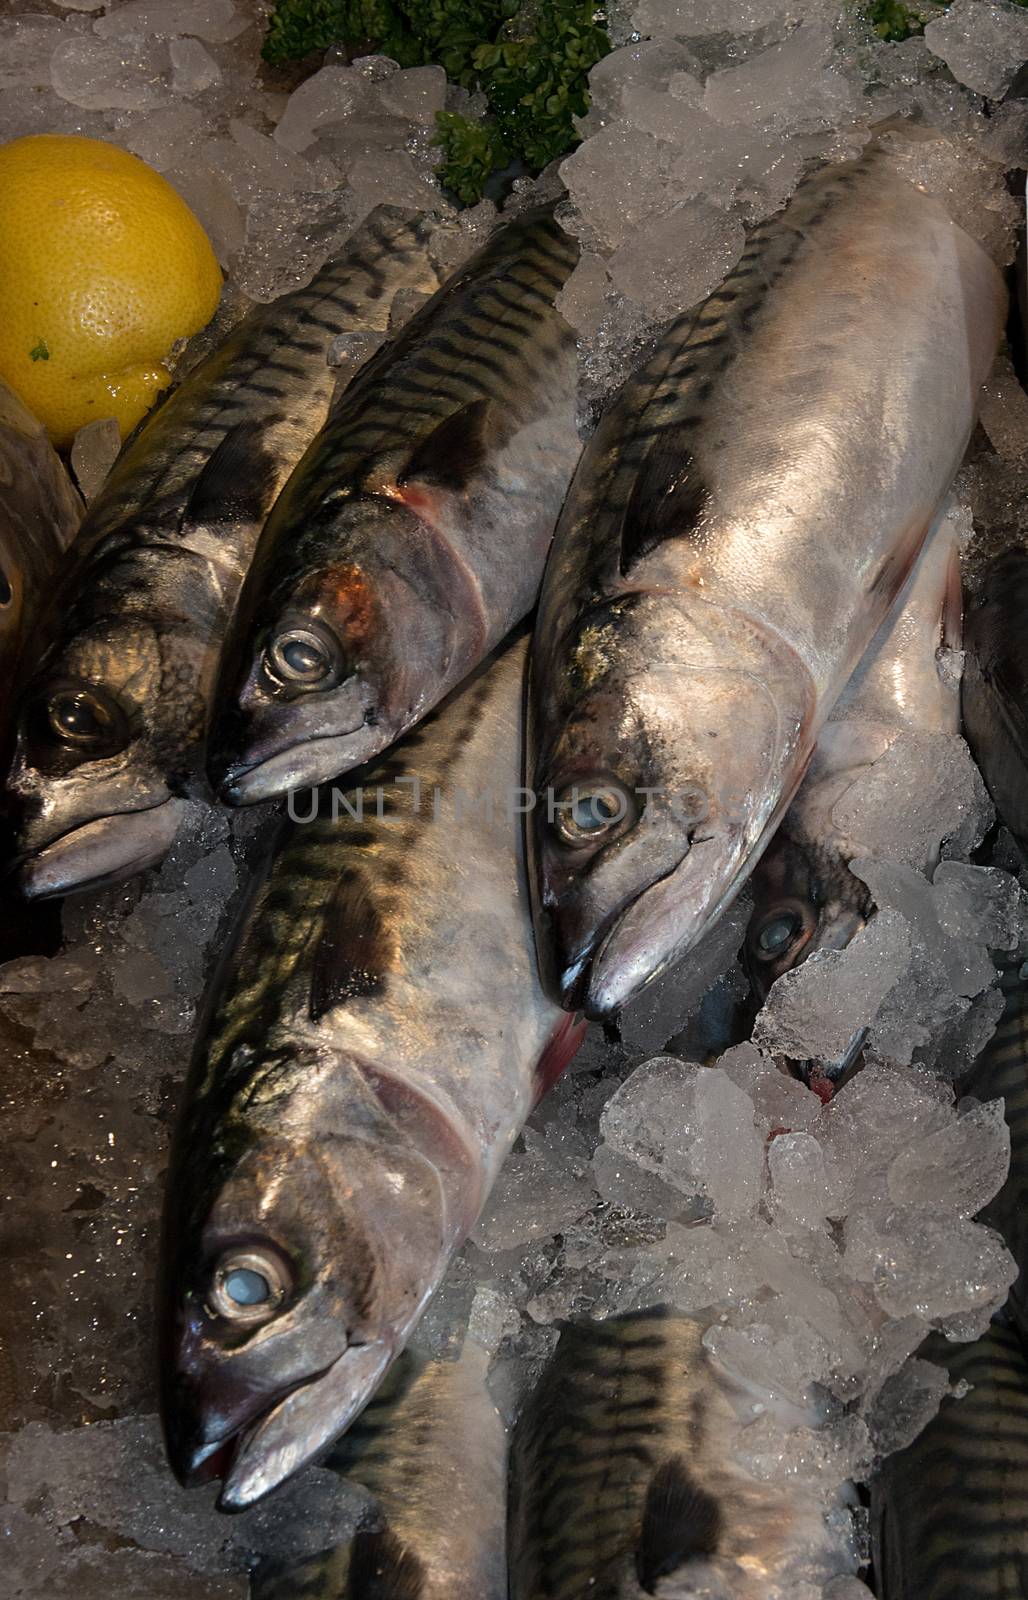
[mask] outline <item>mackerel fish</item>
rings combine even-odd
[[[521,860],[521,816],[508,800],[520,774],[520,720],[525,644],[522,639],[365,775],[360,788],[305,795],[312,818],[289,831],[240,931],[197,1054],[172,1161],[163,1256],[163,1409],[170,1461],[183,1482],[221,1474],[223,1508],[245,1507],[328,1448],[358,1413],[409,1336],[453,1255],[475,1223],[498,1170],[535,1099],[573,1055],[580,1030],[539,989]]]
[[[704,1321],[659,1308],[592,1323],[571,1323],[562,1330],[556,1354],[516,1425],[511,1444],[509,1551],[512,1600],[782,1600],[810,1589],[801,1580],[840,1572],[823,1516],[807,1486],[762,1482],[745,1471],[735,1458],[739,1433],[754,1416],[754,1404],[775,1410],[786,1427],[812,1423],[806,1410],[741,1384],[703,1346]]]
[[[550,206],[528,211],[503,227],[359,374],[289,480],[265,528],[240,601],[235,652],[226,659],[222,716],[212,750],[211,775],[225,800],[242,805],[331,778],[375,756],[421,718],[487,654],[534,605],[556,518],[580,450],[575,423],[576,353],[574,335],[553,304],[577,259],[578,244],[562,232]]]
[[[1028,1590],[1028,1361],[1015,1329],[996,1321],[977,1342],[957,1348],[937,1334],[920,1351],[947,1369],[952,1384],[970,1385],[963,1397],[943,1397],[941,1409],[909,1448],[886,1458],[871,1486],[871,1523],[876,1592],[883,1600],[1021,1600]]]
[[[960,727],[959,677],[950,667],[961,644],[961,578],[958,542],[948,517],[939,518],[905,588],[822,729],[807,774],[774,839],[753,873],[754,909],[746,937],[745,958],[754,989],[763,1000],[775,979],[819,949],[842,949],[865,924],[871,910],[868,888],[849,870],[850,861],[874,853],[870,846],[836,820],[836,808],[902,732],[958,734]],[[919,864],[929,876],[937,863],[934,856]]]
[[[468,1336],[458,1360],[417,1360],[409,1350],[399,1359],[371,1403],[321,1465],[344,1479],[360,1483],[374,1496],[370,1514],[362,1517],[352,1538],[302,1560],[265,1560],[251,1578],[251,1600],[408,1600],[507,1600],[504,1534],[506,1440],[503,1425],[486,1387],[488,1353]]]
[[[531,673],[530,780],[537,793],[531,866],[544,983],[566,1005],[599,1017],[614,1013],[654,975],[684,955],[738,892],[798,787],[824,721],[900,591],[965,448],[1004,320],[1006,296],[998,268],[937,200],[896,174],[886,145],[876,141],[859,159],[834,165],[804,181],[784,210],[754,231],[738,265],[703,306],[673,322],[653,357],[610,404],[583,455],[559,523],[542,590]]]
[[[326,360],[333,338],[346,330],[386,327],[393,295],[402,287],[434,288],[439,280],[429,258],[427,220],[379,206],[340,255],[306,286],[250,313],[134,434],[86,516],[76,551],[51,613],[48,643],[28,683],[9,786],[23,812],[17,838],[20,888],[30,898],[58,895],[127,876],[161,859],[199,785],[220,649],[261,527],[275,496],[327,415],[336,375]]]

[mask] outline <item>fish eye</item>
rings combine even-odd
[[[85,750],[98,756],[116,753],[128,742],[129,732],[127,716],[115,700],[97,689],[81,685],[66,685],[52,689],[46,701],[46,716],[52,734],[64,744]]]
[[[637,810],[634,797],[615,779],[584,779],[563,789],[556,798],[554,828],[561,842],[570,847],[577,848],[608,840],[635,824]]]
[[[768,961],[777,960],[795,940],[803,929],[803,918],[797,909],[771,912],[754,932],[753,944],[757,958]]]
[[[209,1309],[217,1316],[238,1323],[251,1323],[266,1320],[279,1309],[291,1285],[282,1258],[268,1250],[250,1248],[245,1250],[234,1249],[226,1252],[214,1267],[209,1294]]]
[[[0,566],[0,609],[8,607],[11,603],[13,599],[13,588],[9,578],[4,569]]]
[[[301,689],[310,688],[322,689],[334,686],[341,678],[343,666],[343,651],[335,635],[324,624],[313,622],[286,626],[273,635],[265,651],[265,664],[271,675],[281,683]]]

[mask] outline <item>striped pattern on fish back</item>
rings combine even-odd
[[[509,1556],[512,1600],[617,1600],[626,1563],[635,1557],[647,1488],[681,1422],[674,1404],[675,1369],[690,1364],[678,1336],[691,1343],[693,1361],[702,1358],[699,1326],[658,1310],[591,1324],[572,1324],[563,1329],[557,1353],[515,1427],[511,1456]],[[675,1330],[676,1346],[669,1344],[669,1331]]]
[[[272,420],[286,412],[296,389],[324,370],[333,338],[352,328],[386,329],[393,295],[406,285],[431,292],[439,281],[429,256],[430,223],[423,215],[411,217],[394,207],[378,207],[352,237],[342,255],[323,266],[309,284],[251,312],[157,409],[125,450],[82,526],[91,551],[110,532],[145,512],[147,524],[167,536],[166,520],[175,509],[182,511],[197,475],[235,426],[256,415]]]
[[[980,1219],[999,1230],[1021,1270],[1011,1292],[1010,1309],[1024,1338],[1028,1338],[1028,1154],[1028,989],[1018,961],[1004,963],[1000,979],[1006,1005],[995,1033],[976,1062],[963,1088],[980,1101],[1003,1097],[1011,1141],[1011,1158],[1008,1178],[999,1193],[982,1212]]]
[[[1015,1329],[995,1323],[978,1342],[957,1349],[936,1336],[920,1352],[947,1367],[953,1383],[964,1381],[973,1387],[962,1399],[944,1398],[941,1410],[909,1448],[887,1459],[872,1485],[872,1524],[877,1591],[882,1600],[1023,1600],[1028,1593],[1028,1364]]]
[[[672,321],[651,359],[628,381],[602,417],[570,493],[565,514],[575,525],[574,576],[581,572],[582,546],[589,550],[589,565],[601,572],[618,553],[611,536],[618,523],[630,525],[650,505],[673,499],[676,505],[663,530],[648,516],[648,535],[641,549],[621,550],[622,572],[665,537],[689,533],[689,517],[683,514],[681,490],[691,471],[690,439],[709,416],[710,400],[720,376],[748,347],[755,326],[766,310],[772,293],[807,247],[817,249],[820,227],[842,203],[850,204],[862,187],[875,180],[883,155],[874,145],[860,159],[819,172],[802,182],[785,209],[755,227],[737,264],[706,301]],[[697,518],[704,500],[703,485],[696,483],[690,496]]]
[[[563,233],[549,205],[526,213],[499,229],[454,277],[352,381],[288,489],[291,516],[317,504],[332,504],[365,487],[373,493],[406,462],[413,448],[447,419],[474,402],[493,401],[508,416],[530,419],[537,411],[553,363],[565,361],[574,346],[574,335],[553,304],[578,259],[578,242]]]
[[[484,669],[440,710],[406,735],[352,785],[344,781],[319,790],[313,821],[296,823],[287,834],[241,933],[206,1043],[204,1076],[197,1103],[208,1096],[224,1107],[242,1087],[226,1063],[240,1046],[245,1046],[240,1069],[245,1080],[252,1055],[298,1018],[309,1020],[314,1009],[319,937],[327,922],[365,938],[381,957],[384,970],[366,972],[362,993],[376,992],[370,985],[388,983],[391,914],[416,872],[418,844],[425,831],[439,824],[433,812],[433,795],[451,792],[454,773],[474,735],[486,736],[489,703],[510,693],[508,673],[523,670],[523,648],[509,650],[509,660]],[[332,788],[347,798],[357,817],[340,805],[333,821]],[[366,794],[361,817],[358,795],[362,786]]]

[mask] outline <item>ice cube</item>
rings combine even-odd
[[[771,1141],[768,1152],[772,1202],[776,1216],[780,1217],[787,1227],[792,1223],[811,1229],[823,1222],[831,1212],[836,1189],[827,1176],[823,1151],[816,1138],[806,1132],[783,1133]]]
[[[562,165],[560,170],[576,208],[575,230],[588,248],[613,249],[627,241],[639,225],[653,210],[667,210],[674,199],[666,193],[670,150],[651,136],[620,122],[606,127],[585,141]]]
[[[690,1164],[696,1179],[713,1204],[715,1217],[729,1221],[744,1217],[755,1210],[763,1191],[764,1142],[755,1125],[753,1104],[746,1093],[727,1075],[714,1069],[700,1071],[694,1079],[690,1129],[693,1142]]]
[[[611,284],[604,257],[594,252],[584,251],[556,299],[556,308],[580,335],[587,337],[595,333],[605,315]]]
[[[765,1138],[773,1135],[809,1130],[820,1116],[822,1104],[818,1096],[797,1079],[784,1072],[769,1059],[758,1052],[752,1044],[744,1043],[729,1050],[717,1061],[718,1069],[726,1074],[746,1093],[754,1108],[755,1119]]]
[[[798,130],[836,126],[851,114],[853,102],[850,86],[834,55],[831,29],[820,22],[802,24],[784,39],[740,63],[711,74],[705,85],[703,106],[715,120],[722,123],[794,128]]]
[[[200,93],[217,85],[221,80],[221,71],[217,63],[199,40],[194,38],[176,38],[171,41],[169,48],[172,70],[171,86],[174,92],[187,96]]]
[[[351,67],[327,65],[311,76],[303,80],[290,96],[275,129],[274,139],[288,150],[301,153],[314,143],[320,130],[337,126],[347,120],[366,97],[366,84]]]
[[[372,154],[360,156],[349,168],[347,175],[358,217],[362,217],[379,204],[390,204],[414,212],[439,208],[442,199],[441,192],[435,183],[427,181],[419,172],[410,155],[404,150],[383,148]]]
[[[1023,11],[1011,5],[990,4],[987,0],[955,0],[945,13],[929,22],[925,28],[925,39],[929,49],[946,63],[955,78],[979,94],[998,100],[1008,89],[1016,73],[1028,57],[1028,20]]]
[[[94,420],[78,430],[72,444],[70,458],[76,481],[84,499],[88,503],[94,498],[106,479],[120,449],[121,443],[119,424],[115,418]]]
[[[1001,1100],[981,1104],[971,1101],[964,1104],[959,1120],[899,1152],[886,1175],[891,1200],[906,1207],[929,1206],[965,1217],[973,1217],[998,1192],[1006,1178],[1010,1159],[1010,1133],[1004,1118]]]
[[[943,1320],[977,1311],[991,1316],[1002,1305],[1017,1274],[1017,1266],[997,1232],[964,1218],[918,1213],[888,1217],[874,1255],[872,1281],[877,1301],[891,1317],[915,1315],[939,1325]]]
[[[149,35],[165,39],[186,34],[194,35],[211,43],[223,43],[234,39],[249,26],[249,19],[237,12],[232,0],[125,0],[94,22],[94,32],[104,39],[123,40],[132,35]]]
[[[146,115],[134,116],[122,135],[125,147],[162,173],[191,160],[201,142],[204,118],[198,107],[178,104],[165,107]]]
[[[632,10],[633,21],[640,33],[662,37],[693,37],[724,32],[736,34],[753,32],[796,12],[780,0],[635,0]]]
[[[50,71],[52,87],[61,98],[85,110],[151,110],[167,102],[160,81],[165,62],[156,48],[149,47],[140,34],[122,36],[116,41],[74,36],[57,45],[51,58]]]
[[[478,1246],[486,1251],[507,1250],[532,1241],[561,1233],[588,1209],[594,1191],[585,1171],[576,1164],[559,1161],[549,1152],[537,1151],[510,1155],[502,1167],[484,1211],[472,1231],[471,1237]]]
[[[949,1374],[935,1363],[916,1358],[908,1360],[900,1371],[887,1378],[869,1411],[867,1419],[875,1451],[881,1456],[903,1449],[912,1443],[938,1412],[942,1400],[950,1391]]]
[[[890,910],[880,910],[844,950],[818,950],[806,962],[782,975],[774,984],[753,1028],[753,1041],[760,1047],[796,1060],[829,1059],[842,1056],[856,1031],[873,1023],[881,1004],[910,966],[910,931],[903,917]]]
[[[187,203],[202,225],[222,266],[228,267],[244,243],[245,227],[243,212],[224,177],[201,164],[180,166],[176,163],[174,167],[164,172],[166,178]]]
[[[378,86],[379,101],[385,110],[409,121],[426,125],[434,128],[436,113],[445,107],[446,73],[442,66],[430,65],[412,68],[394,73]]]
[[[694,199],[677,206],[665,214],[649,217],[610,258],[607,266],[613,283],[626,299],[640,305],[647,314],[661,320],[674,316],[705,298],[719,284],[740,256],[746,239],[741,223],[705,199]]]
[[[683,1211],[683,1198],[677,1191],[624,1154],[602,1141],[593,1154],[592,1163],[593,1181],[601,1197],[610,1204],[624,1207],[629,1210],[674,1220]]]
[[[857,777],[834,806],[831,818],[841,837],[860,840],[866,853],[921,868],[934,859],[945,840],[948,854],[968,855],[991,825],[994,814],[986,789],[962,738],[950,734],[902,732],[868,770]]]

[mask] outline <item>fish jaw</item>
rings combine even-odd
[[[13,878],[22,897],[30,901],[59,897],[121,882],[158,863],[167,853],[190,807],[187,800],[170,796],[150,807],[102,816],[74,828],[34,852],[20,857]]]
[[[391,741],[390,730],[380,725],[370,725],[362,721],[334,735],[318,735],[300,744],[289,741],[284,747],[257,760],[251,765],[228,766],[222,773],[218,790],[219,800],[238,808],[317,786],[343,774],[373,757]]]

